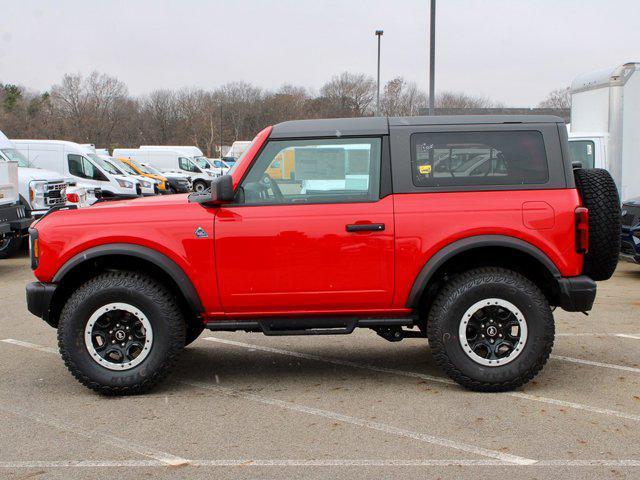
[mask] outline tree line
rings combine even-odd
[[[331,78],[316,92],[300,86],[284,85],[276,90],[266,90],[242,81],[229,83],[212,90],[185,88],[175,90],[159,89],[138,97],[130,95],[127,86],[119,79],[103,73],[94,72],[88,75],[67,74],[47,92],[36,92],[14,84],[0,84],[0,129],[10,138],[61,139],[84,143],[92,143],[99,147],[136,147],[142,144],[156,144],[197,145],[209,156],[217,156],[219,145],[229,145],[236,140],[250,140],[263,126],[293,119],[373,116],[376,108],[376,84],[373,78],[364,74],[344,72]],[[390,116],[412,116],[427,105],[427,96],[416,84],[397,76],[382,87],[379,113]],[[441,92],[435,102],[437,108],[482,108],[503,106],[489,98],[454,92]],[[558,91],[553,91],[553,100],[558,101]]]

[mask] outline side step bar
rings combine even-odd
[[[415,322],[415,317],[397,318],[364,318],[346,317],[330,318],[322,317],[320,318],[286,318],[253,320],[211,321],[206,324],[206,328],[213,331],[232,331],[261,332],[268,336],[293,335],[317,335],[340,334],[350,334],[357,328],[395,328],[399,329],[403,326],[412,326]]]

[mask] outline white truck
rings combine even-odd
[[[580,161],[585,168],[603,168],[609,171],[617,184],[622,202],[640,195],[640,63],[635,62],[580,75],[573,80],[571,87],[571,122],[569,135],[570,149],[573,161]]]
[[[140,175],[127,164],[115,158],[105,155],[97,155],[119,171],[121,175],[129,177],[136,180],[140,184],[142,196],[152,196],[157,194],[158,192],[157,182],[149,178]]]
[[[117,148],[113,150],[113,157],[119,157],[128,158],[139,163],[149,164],[157,168],[162,172],[171,173],[180,173],[189,175],[192,181],[194,191],[198,192],[202,192],[210,187],[211,181],[215,176],[212,171],[199,167],[191,156],[181,150],[173,150],[162,147],[162,148],[153,149],[149,147],[145,149]]]
[[[23,238],[28,232],[28,228],[33,220],[24,205],[19,202],[18,175],[18,162],[5,160],[0,162],[0,259],[7,258],[14,253],[20,248]]]
[[[86,206],[87,195],[85,190],[76,186],[70,186],[71,179],[67,179],[55,172],[39,168],[34,168],[29,164],[28,160],[4,134],[0,131],[0,162],[14,161],[18,163],[18,188],[20,202],[24,205],[31,216],[37,218],[45,214],[50,208],[64,205],[70,203],[76,203],[80,206]],[[69,197],[76,201],[69,202]]]
[[[104,198],[134,198],[141,195],[141,189],[139,183],[133,179],[122,175],[112,166],[99,157],[88,148],[73,142],[57,140],[12,140],[16,147],[27,159],[30,164],[42,168],[48,169],[56,172],[63,177],[71,177],[80,187],[84,187],[89,193],[91,202],[100,195]]]
[[[252,141],[234,141],[232,145],[227,152],[225,152],[222,158],[229,166],[233,166],[233,165],[244,153],[249,147]]]

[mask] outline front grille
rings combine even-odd
[[[630,205],[623,205],[622,210],[622,214],[621,221],[622,225],[628,227],[635,226],[638,222],[640,218],[640,206]]]
[[[50,207],[62,205],[66,205],[66,193],[67,183],[48,183],[46,186],[44,196],[46,205]]]

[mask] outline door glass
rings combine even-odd
[[[87,159],[83,155],[69,154],[68,157],[68,165],[70,174],[78,177],[103,181],[107,180],[105,176]]]
[[[186,171],[198,173],[199,171],[197,167],[187,158],[183,157],[179,157],[179,168]]]
[[[381,138],[358,138],[348,139],[283,140],[269,142],[252,167],[242,183],[239,201],[248,204],[338,203],[349,202],[376,201],[379,196]]]

